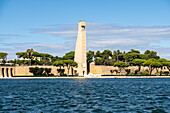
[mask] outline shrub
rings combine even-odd
[[[45,68],[44,71],[45,69],[45,74],[48,75],[50,75],[51,71],[51,68]]]
[[[5,64],[7,62],[5,60],[1,60],[3,61],[1,62]]]
[[[146,68],[145,72],[149,72],[148,68],[147,70]]]
[[[138,70],[139,69],[135,70],[135,74],[136,74],[140,71]]]
[[[29,70],[30,73],[33,73],[33,75],[36,75],[38,68],[38,67],[33,68],[35,67],[30,67]]]
[[[136,74],[135,73],[130,73],[127,75],[131,76]]]
[[[127,73],[127,75],[130,73],[131,69],[125,69],[125,70]]]
[[[29,72],[33,73],[33,75],[50,75],[51,71],[51,68],[44,68],[46,69],[42,68],[34,67],[30,67],[29,70]],[[45,71],[45,72],[44,73],[44,71]]]
[[[147,71],[143,72],[140,71],[136,74],[138,75],[142,75],[146,76],[149,75],[149,72],[145,72]]]
[[[64,73],[65,69],[57,69],[57,72],[60,73],[60,77],[62,75],[64,75]]]
[[[143,75],[149,75],[149,72],[143,72]]]
[[[164,71],[163,74],[165,75],[169,75],[169,71]]]
[[[45,68],[39,68],[37,71],[37,75],[43,75],[44,69]]]

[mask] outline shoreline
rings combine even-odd
[[[93,79],[102,78],[170,78],[170,76],[104,76],[92,77],[88,76],[86,77],[12,77],[0,78],[1,79],[84,79],[88,78],[86,79],[91,78],[95,78]]]

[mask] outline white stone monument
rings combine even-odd
[[[85,21],[80,21],[78,25],[78,33],[76,45],[75,52],[75,56],[74,61],[78,63],[78,66],[77,71],[78,75],[87,75],[87,70],[86,55],[86,33],[85,29],[86,23]]]

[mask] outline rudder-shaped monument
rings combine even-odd
[[[78,25],[78,33],[76,45],[75,52],[75,56],[74,61],[78,63],[77,73],[80,75],[87,75],[87,70],[86,55],[86,29],[85,31],[86,22],[84,21],[80,21]]]

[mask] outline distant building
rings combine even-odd
[[[39,61],[43,59],[40,57],[33,57],[32,60],[38,60]],[[30,58],[25,58],[21,57],[20,60],[30,60]]]

